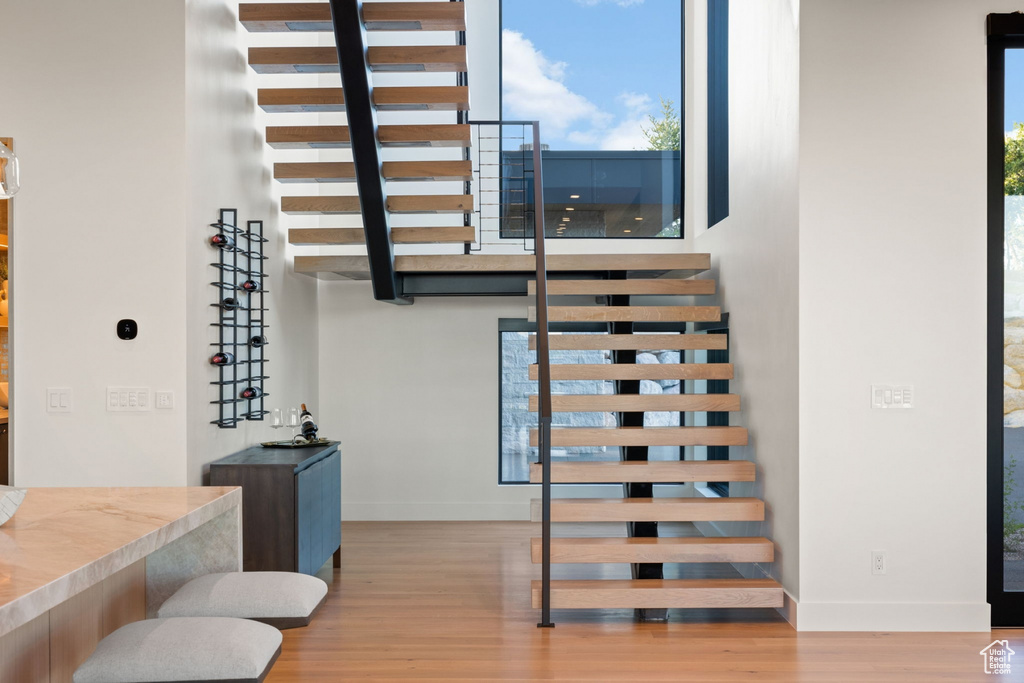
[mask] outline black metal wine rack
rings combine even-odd
[[[238,210],[221,208],[219,221],[209,225],[215,232],[207,241],[218,253],[218,262],[209,264],[219,272],[219,279],[210,284],[218,290],[219,299],[211,305],[219,310],[218,321],[210,324],[218,328],[218,341],[210,343],[214,349],[209,360],[218,368],[218,379],[210,383],[217,388],[217,398],[210,402],[218,407],[219,417],[210,423],[222,428],[236,428],[238,423],[245,420],[262,421],[267,412],[264,402],[267,395],[263,390],[266,375],[266,312],[264,283],[267,276],[263,267],[265,261],[264,246],[268,241],[263,235],[263,221],[248,221],[245,229],[238,227]],[[213,362],[219,354],[230,354],[234,362],[219,365]],[[255,389],[259,395],[248,399],[243,393]]]

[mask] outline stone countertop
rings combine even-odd
[[[129,566],[221,514],[241,505],[241,489],[236,487],[162,487],[158,488],[30,488],[23,503],[13,518],[0,529],[0,637],[40,615],[76,594]]]

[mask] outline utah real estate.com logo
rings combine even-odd
[[[1011,667],[1010,658],[1016,653],[1010,648],[1007,640],[996,640],[979,652],[984,658],[984,670],[985,674],[1011,674]]]

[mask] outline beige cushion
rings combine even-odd
[[[192,580],[180,589],[159,608],[157,617],[198,617],[211,616],[232,617],[256,620],[282,629],[306,626],[327,596],[327,583],[310,575],[286,572],[235,572],[210,574]]]
[[[248,620],[227,618],[175,618],[145,620],[129,624],[115,631],[100,642],[95,651],[74,673],[73,683],[167,683],[185,681],[219,681],[237,683],[258,683],[263,680],[280,653],[282,634],[275,628]]]

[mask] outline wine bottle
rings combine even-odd
[[[235,360],[233,353],[222,351],[216,353],[211,357],[210,362],[212,365],[219,366],[225,366],[234,364]]]
[[[262,397],[264,392],[261,388],[253,386],[248,386],[241,391],[241,398],[246,399],[253,400]]]
[[[249,341],[249,345],[254,348],[260,348],[270,343],[265,335],[253,335]]]
[[[223,233],[218,233],[210,237],[210,244],[223,249],[231,248],[235,246],[235,242],[232,237]]]
[[[225,297],[220,303],[220,307],[225,310],[231,311],[236,310],[241,307],[241,303],[236,299],[232,297]]]
[[[240,285],[240,288],[245,291],[250,292],[258,291],[260,289],[260,285],[257,281],[249,279],[251,280],[247,280]]]
[[[300,425],[302,436],[309,442],[317,441],[317,433],[318,427],[314,422],[311,414],[304,403],[301,404]]]

